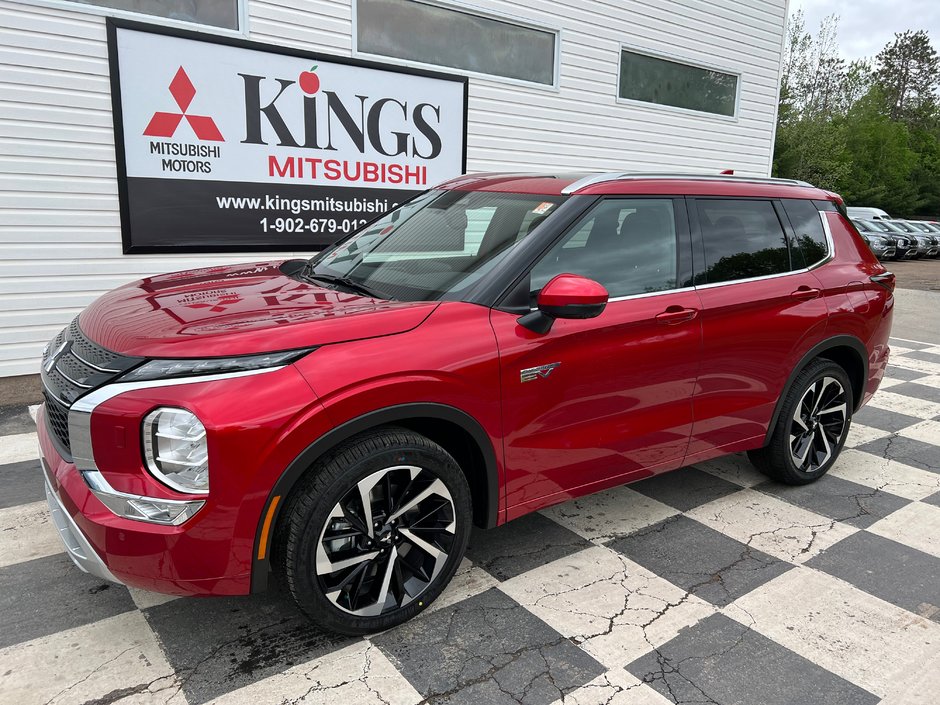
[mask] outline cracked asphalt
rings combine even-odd
[[[742,454],[716,460],[559,505],[473,537],[461,570],[443,596],[417,620],[363,640],[318,632],[278,592],[242,598],[172,598],[100,582],[71,566],[47,517],[32,421],[26,409],[0,408],[0,655],[0,704],[236,703],[415,704],[650,705],[669,703],[868,705],[934,705],[940,692],[940,343],[894,339],[891,367],[879,393],[856,417],[842,457],[826,477],[809,487],[779,486],[753,470]]]

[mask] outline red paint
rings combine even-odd
[[[594,305],[606,303],[609,295],[606,289],[599,283],[578,275],[570,274],[560,274],[547,283],[539,293],[538,302],[539,306],[560,307],[570,305]]]
[[[609,301],[601,315],[591,319],[558,319],[544,336],[518,325],[520,315],[465,302],[387,302],[325,288],[282,275],[277,262],[205,269],[148,278],[107,293],[80,315],[84,333],[103,346],[124,354],[157,357],[215,357],[318,346],[317,350],[282,370],[228,380],[164,386],[119,394],[96,409],[90,426],[98,465],[110,484],[122,491],[160,497],[185,498],[153,479],[143,467],[139,442],[141,420],[153,407],[168,405],[192,409],[207,427],[212,485],[205,508],[181,527],[164,527],[117,518],[96,500],[75,469],[57,455],[40,416],[39,440],[64,504],[114,574],[133,586],[180,594],[243,594],[249,591],[255,538],[273,485],[304,448],[337,426],[372,412],[407,403],[435,403],[454,407],[476,420],[497,459],[499,523],[551,504],[725,453],[761,446],[789,372],[815,344],[838,335],[852,335],[867,347],[869,370],[864,400],[876,390],[886,365],[893,300],[890,288],[870,280],[885,271],[841,214],[825,213],[836,246],[833,259],[813,271],[760,280]],[[813,188],[705,180],[625,179],[586,186],[584,194],[683,194],[802,198],[837,202],[838,198]],[[499,175],[460,177],[445,186],[452,189],[557,194],[574,179]],[[563,273],[542,289],[542,305],[597,304],[607,301],[607,290],[592,280]],[[521,370],[558,363],[546,377],[522,382]]]

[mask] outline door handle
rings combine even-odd
[[[804,285],[801,286],[790,294],[791,298],[804,301],[807,301],[818,298],[822,293],[820,289],[808,287]]]
[[[670,306],[664,311],[654,316],[657,322],[664,325],[674,325],[694,319],[698,313],[698,309],[688,308],[684,308],[676,305]]]

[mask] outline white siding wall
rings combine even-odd
[[[628,169],[717,171],[728,167],[745,174],[767,174],[770,170],[782,34],[787,0],[545,0],[535,3],[518,0],[473,0],[475,6],[562,30],[559,90],[473,77],[470,81],[468,170],[601,170]],[[59,6],[0,0],[0,377],[34,373],[42,344],[101,292],[145,275],[217,262],[265,259],[267,255],[131,256],[122,255],[111,116],[104,17]],[[739,118],[731,120],[616,102],[620,43],[741,72]],[[247,0],[250,39],[349,56],[352,52],[352,0]]]

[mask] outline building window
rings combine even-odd
[[[555,58],[557,35],[552,31],[539,29],[508,21],[500,20],[457,9],[408,0],[357,0],[356,31],[357,51],[365,53],[548,85],[555,84]]]
[[[619,91],[620,98],[732,117],[735,116],[739,76],[733,74],[691,65],[622,49],[621,56]]]
[[[238,0],[67,0],[76,4],[89,5],[101,8],[118,10],[227,29],[239,30],[239,15]]]

